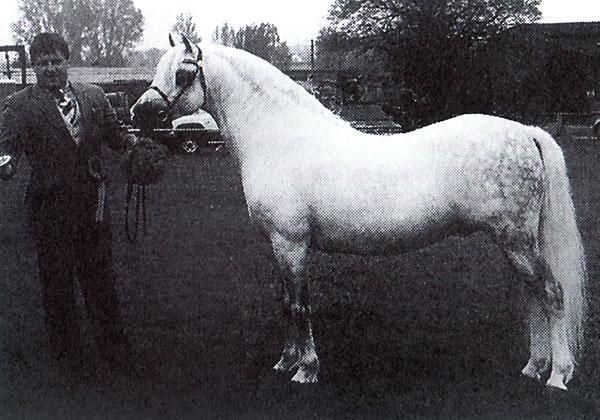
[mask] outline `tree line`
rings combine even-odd
[[[136,8],[132,0],[20,0],[19,7],[22,16],[11,25],[14,40],[18,43],[28,45],[38,32],[56,32],[62,34],[69,43],[71,50],[71,61],[73,65],[96,66],[155,65],[163,50],[155,48],[144,51],[134,50],[142,39],[144,27],[144,18],[140,9]],[[287,66],[291,60],[291,54],[285,42],[281,40],[276,26],[269,23],[263,23],[234,28],[225,23],[215,29],[213,41],[238,48],[245,49],[281,67]],[[179,13],[172,27],[174,33],[184,34],[191,42],[196,43],[201,40],[191,13]]]
[[[490,63],[481,58],[492,57],[490,45],[497,36],[517,24],[537,21],[541,17],[539,0],[334,0],[329,12],[327,23],[316,40],[316,67],[365,74],[385,74],[386,81],[397,89],[411,92],[411,99],[419,102],[418,110],[425,118],[438,119],[455,113],[479,111],[486,88],[484,73],[490,74]],[[110,66],[135,65],[154,66],[163,51],[159,49],[135,50],[143,35],[144,16],[131,0],[20,0],[21,18],[12,25],[15,41],[28,44],[35,33],[42,31],[54,31],[63,34],[72,47],[72,64]],[[214,29],[211,41],[247,50],[284,69],[292,62],[292,51],[279,35],[277,27],[269,22],[235,28],[225,23]],[[172,27],[173,32],[184,34],[193,42],[201,41],[192,15],[180,13]]]
[[[71,51],[71,60],[74,65],[108,65],[117,66],[125,64],[125,54],[135,46],[142,38],[144,18],[140,10],[135,7],[132,0],[20,0],[19,8],[22,16],[11,25],[14,39],[18,43],[29,44],[35,35],[40,32],[56,32],[62,34],[69,43]]]
[[[420,103],[415,107],[421,115],[414,115],[429,121],[444,118],[458,113],[480,111],[484,86],[481,82],[487,67],[482,64],[483,57],[499,59],[488,52],[499,34],[518,24],[533,22],[541,17],[538,0],[335,0],[329,12],[328,25],[321,31],[317,41],[318,51],[317,64],[327,67],[353,69],[356,73],[385,72],[393,84],[414,93],[414,99]]]

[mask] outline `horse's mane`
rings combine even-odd
[[[349,123],[327,108],[314,96],[276,67],[265,60],[246,51],[220,45],[210,44],[201,46],[201,48],[219,57],[227,63],[230,70],[247,83],[255,90],[259,91],[261,95],[268,97],[275,102],[302,108],[306,111],[337,124],[349,126]]]

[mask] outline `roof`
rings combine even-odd
[[[344,105],[339,107],[338,114],[343,118],[350,121],[384,121],[386,120],[391,121],[391,119],[382,109],[379,105],[373,104],[351,104],[349,105]]]
[[[564,23],[530,23],[517,25],[509,30],[513,32],[529,34],[538,39],[555,43],[565,50],[576,51],[590,55],[596,56],[600,55],[600,22],[568,22]]]
[[[135,80],[149,82],[154,78],[154,69],[141,67],[136,67],[132,68],[128,67],[71,67],[69,70],[69,77],[71,81],[77,82],[103,84],[116,83],[126,81],[130,82]],[[27,68],[26,73],[26,80],[28,84],[32,84],[36,81],[34,72],[32,68]]]
[[[548,34],[555,37],[573,36],[574,37],[593,37],[598,38],[600,35],[600,22],[564,22],[562,23],[531,23],[519,25],[517,26],[529,27]]]

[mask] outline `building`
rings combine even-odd
[[[515,114],[527,116],[554,113],[589,113],[600,100],[600,22],[575,22],[573,23],[534,23],[517,25],[503,32],[476,52],[475,67],[472,78],[480,81],[478,101],[486,104],[487,111],[503,114]]]

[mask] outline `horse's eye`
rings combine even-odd
[[[185,70],[178,70],[176,73],[175,78],[175,82],[178,87],[186,87],[192,84],[194,80],[195,76],[195,74],[189,71]]]

